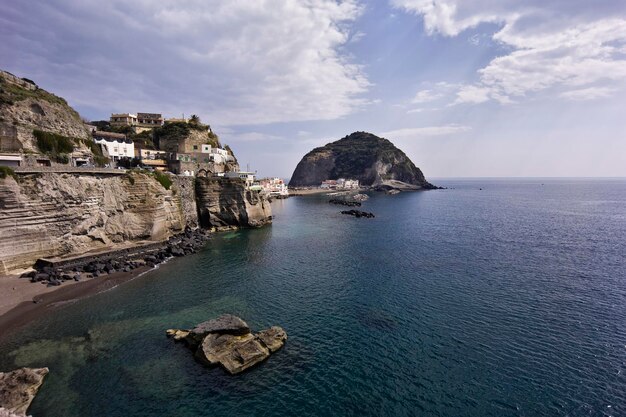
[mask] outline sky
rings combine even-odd
[[[603,0],[189,0],[0,0],[0,68],[33,80],[46,89],[65,98],[87,120],[107,120],[111,113],[161,112],[167,117],[197,114],[235,151],[240,163],[264,176],[290,177],[301,157],[313,148],[339,139],[355,131],[367,131],[389,139],[407,154],[427,177],[626,176],[626,1]]]

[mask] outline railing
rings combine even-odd
[[[60,166],[22,166],[12,168],[16,174],[50,173],[70,173],[93,174],[120,175],[126,174],[127,170],[125,169],[102,168],[92,167],[82,167]]]

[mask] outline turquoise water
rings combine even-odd
[[[111,291],[71,304],[21,331],[0,347],[0,370],[23,366],[48,366],[51,372],[29,412],[36,416],[286,416],[626,416],[626,180],[515,180],[442,180],[434,182],[453,189],[372,197],[362,208],[375,213],[376,219],[358,219],[338,214],[341,209],[316,196],[274,202],[275,223],[268,228],[217,235],[202,252],[161,266],[158,270]],[[255,330],[276,324],[283,326],[290,337],[285,347],[256,369],[231,377],[220,369],[209,370],[193,360],[189,351],[165,337],[165,328],[188,326],[227,311],[242,316]]]

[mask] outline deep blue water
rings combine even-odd
[[[0,347],[0,370],[23,366],[48,366],[51,372],[29,412],[36,417],[107,416],[575,416],[626,416],[626,180],[493,180],[435,180],[452,189],[385,196],[375,194],[362,208],[375,213],[376,219],[360,219],[339,215],[340,207],[330,205],[320,196],[294,198],[273,203],[275,221],[272,227],[217,235],[201,253],[164,264],[161,268],[113,290],[66,306],[38,323],[29,325]],[[167,327],[183,328],[225,312],[241,315],[255,330],[276,324],[283,326],[290,337],[285,347],[260,366],[238,376],[230,376],[220,369],[209,370],[193,360],[189,351],[165,337]]]

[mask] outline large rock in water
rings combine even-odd
[[[21,368],[11,372],[0,373],[0,406],[9,412],[18,415],[24,415],[34,398],[43,382],[44,378],[49,372],[48,368],[40,368],[36,369],[28,368]]]
[[[361,185],[385,188],[397,188],[398,182],[406,184],[404,189],[432,189],[437,187],[427,182],[423,174],[405,154],[388,140],[366,132],[356,132],[340,140],[315,149],[305,155],[296,168],[289,183],[289,187],[312,186],[319,186],[322,181],[342,178],[359,180]]]
[[[183,330],[171,329],[166,331],[167,335],[175,340],[184,340],[195,353],[195,357],[200,361],[209,366],[222,365],[230,374],[237,374],[263,361],[283,346],[287,338],[286,332],[280,326],[274,326],[256,334],[252,333],[246,323],[238,317],[227,314],[218,318],[201,323],[191,330]]]

